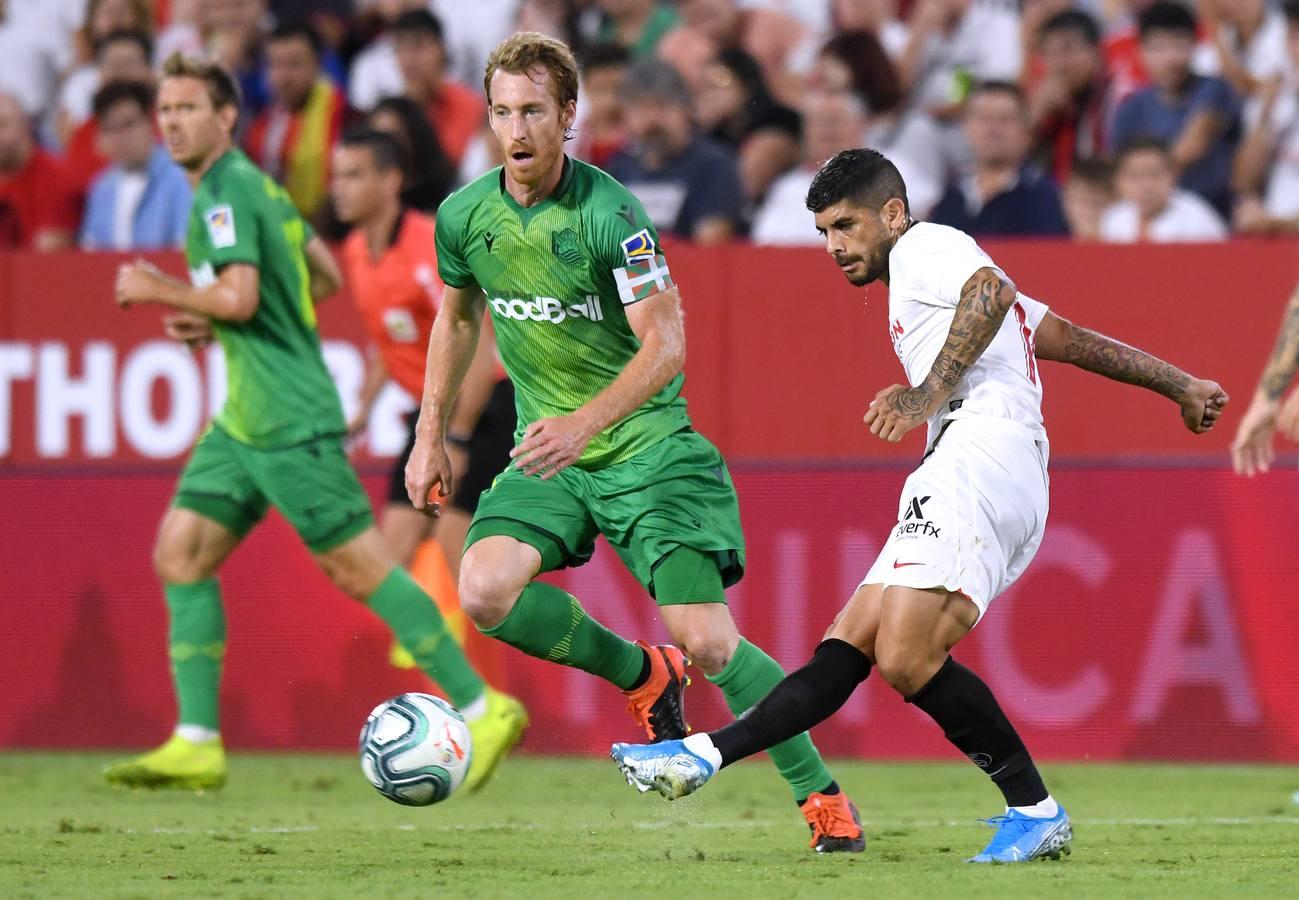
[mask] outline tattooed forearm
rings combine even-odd
[[[932,395],[944,397],[950,395],[995,337],[1016,296],[1016,287],[993,269],[985,268],[975,273],[965,285],[943,348],[936,358],[924,386]]]
[[[1259,390],[1271,400],[1277,400],[1283,394],[1293,378],[1299,365],[1299,287],[1291,297],[1286,309],[1276,343],[1260,380]]]
[[[1068,323],[1068,339],[1063,350],[1063,360],[1084,369],[1118,381],[1147,388],[1179,403],[1191,381],[1190,376],[1178,368],[1145,352],[1090,330]]]

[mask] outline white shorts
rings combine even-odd
[[[898,520],[880,554],[862,583],[927,589],[942,588],[963,594],[977,605],[981,619],[993,599],[1013,584],[1031,562],[1042,540],[1048,512],[1048,443],[1043,432],[1003,419],[974,416],[951,420],[932,452],[906,480],[899,505]]]

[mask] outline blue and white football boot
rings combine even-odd
[[[712,763],[687,748],[682,740],[670,740],[652,744],[615,743],[611,749],[611,756],[630,784],[643,794],[653,788],[670,801],[695,792],[712,778],[716,771]]]
[[[1031,817],[1011,809],[1005,815],[986,820],[987,824],[997,827],[997,832],[983,851],[967,861],[974,863],[1009,863],[1026,862],[1040,858],[1058,859],[1071,852],[1072,827],[1065,809],[1061,806],[1056,815],[1049,818]]]

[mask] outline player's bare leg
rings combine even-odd
[[[398,565],[409,570],[419,547],[427,539],[435,521],[423,512],[412,507],[409,503],[404,504],[390,503],[384,507],[379,527],[379,532],[389,552]],[[442,523],[439,519],[437,526],[438,530],[442,530]]]
[[[165,787],[196,790],[220,788],[226,780],[226,763],[219,733],[219,682],[225,643],[225,621],[215,572],[242,539],[214,520],[189,509],[177,507],[169,510],[162,520],[153,555],[154,569],[163,587],[169,613],[169,651],[173,681],[178,703],[178,724],[174,735],[161,747],[138,758],[110,765],[103,774],[111,783],[133,787]]]
[[[474,542],[463,555],[459,588],[462,606],[481,631],[532,656],[578,668],[611,682],[628,696],[629,710],[651,740],[683,737],[687,730],[684,720],[685,657],[677,647],[632,643],[609,630],[587,613],[576,598],[557,587],[533,580],[543,567],[542,551],[509,535],[493,534]]]
[[[437,683],[467,720],[474,739],[474,759],[465,783],[471,791],[479,789],[491,776],[501,760],[517,742],[527,724],[526,712],[517,700],[487,688],[449,632],[436,605],[401,566],[396,565],[379,530],[372,527],[338,547],[316,555],[317,562],[336,585],[352,598],[365,603],[386,622],[399,641],[409,650],[419,667]]]

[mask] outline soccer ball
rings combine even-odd
[[[472,754],[471,734],[461,714],[443,699],[425,693],[404,693],[380,704],[372,710],[360,735],[360,760],[363,774],[378,791],[395,802],[410,806],[425,806],[445,800],[461,785],[471,764]]]

